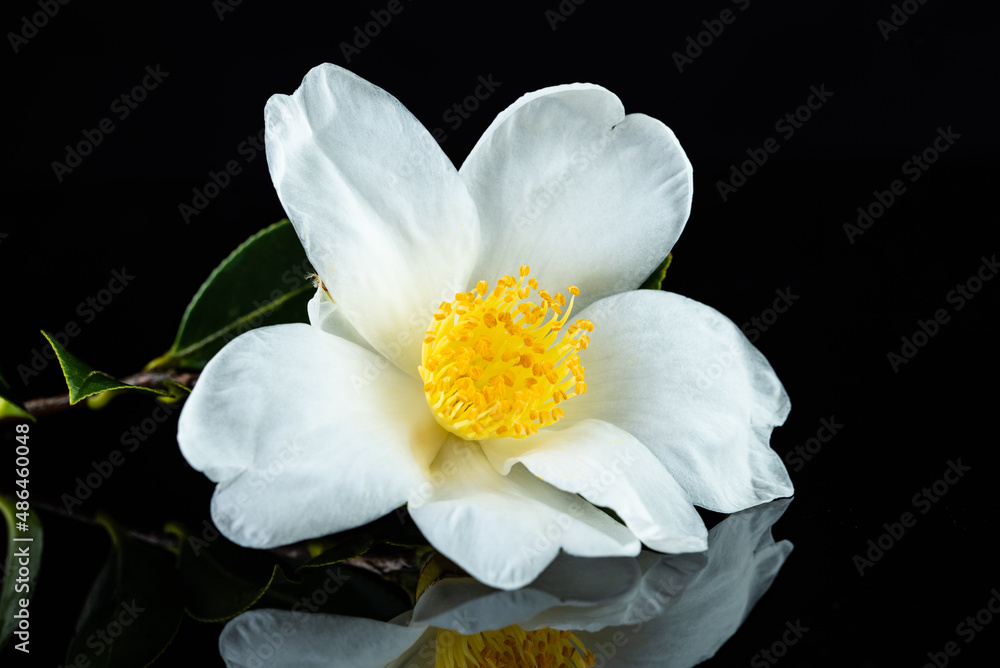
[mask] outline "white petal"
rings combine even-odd
[[[431,473],[430,481],[409,500],[409,510],[415,522],[432,545],[471,575],[488,585],[503,589],[519,588],[534,580],[555,557],[561,548],[567,553],[582,556],[629,556],[638,553],[639,542],[628,529],[577,496],[560,491],[534,477],[521,466],[515,466],[506,477],[495,472],[477,444],[452,437],[444,445]]]
[[[561,553],[538,578],[525,588],[509,591],[496,590],[470,578],[446,579],[430,587],[419,599],[414,609],[412,623],[450,629],[466,635],[516,624],[527,631],[543,627],[554,628],[579,629],[592,620],[597,611],[615,605],[626,605],[636,595],[641,575],[636,559],[623,557],[577,557]]]
[[[262,328],[246,333],[230,343],[209,362],[186,403],[179,420],[178,441],[187,462],[218,483],[212,503],[212,517],[222,532],[235,543],[250,547],[266,548],[340,531],[371,521],[405,502],[424,478],[420,462],[446,438],[429,413],[419,384],[375,354],[303,323]]]
[[[618,633],[626,635],[627,643],[617,643],[615,660],[611,665],[633,668],[688,668],[711,658],[736,631],[762,595],[767,591],[792,549],[788,540],[775,543],[769,531],[787,506],[788,501],[778,501],[745,511],[727,518],[709,533],[708,565],[690,581],[682,595],[665,608],[664,613],[639,627],[608,628],[596,634],[580,633],[581,640],[592,650]]]
[[[696,505],[718,512],[733,512],[794,493],[791,481],[779,456],[768,446],[772,428],[783,423],[791,407],[788,396],[768,362],[732,322],[711,308],[681,296],[665,292],[640,290],[604,299],[579,314],[595,323],[590,346],[581,356],[586,370],[587,393],[565,402],[566,417],[558,423],[565,427],[587,418],[605,420],[629,432],[653,452]]]
[[[254,610],[240,615],[229,622],[219,637],[220,654],[230,668],[326,668],[335,665],[341,668],[383,668],[419,644],[423,635],[432,631],[368,619],[345,616],[274,610]]]
[[[639,113],[626,116],[618,97],[598,86],[576,84],[545,89],[521,98],[495,120],[459,170],[479,208],[482,231],[482,250],[472,278],[493,281],[500,276],[516,273],[518,265],[529,264],[542,287],[552,292],[574,284],[582,291],[576,302],[580,308],[602,297],[637,287],[660,264],[679,236],[691,211],[692,167],[672,131],[660,122]]]
[[[338,66],[324,64],[310,70],[293,96],[273,95],[265,107],[265,138],[268,163],[275,188],[313,266],[357,330],[374,348],[414,377],[426,323],[438,304],[466,286],[479,246],[479,224],[475,206],[454,166],[424,127],[390,94]]]
[[[347,340],[371,351],[376,352],[371,346],[358,332],[348,319],[342,307],[338,304],[334,303],[323,289],[319,288],[307,305],[307,310],[310,323],[324,332]]]
[[[559,431],[544,430],[526,439],[494,439],[482,442],[483,450],[497,471],[506,474],[517,461],[524,464],[533,474],[564,491],[579,494],[597,506],[611,508],[646,546],[658,551],[675,553],[700,552],[707,549],[707,530],[688,497],[661,462],[632,435],[613,425],[597,420],[586,420]]]
[[[643,573],[637,593],[626,605],[615,610],[618,620],[608,624],[629,625],[640,624],[657,618],[669,608],[677,604],[693,579],[705,568],[708,560],[706,552],[675,555],[661,555],[643,550],[637,559],[642,563]],[[610,610],[605,619],[612,620],[612,615]]]

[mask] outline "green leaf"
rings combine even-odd
[[[301,569],[316,568],[327,566],[362,555],[370,549],[374,542],[374,533],[365,532],[347,536],[327,548],[325,539],[321,544],[324,549],[319,555],[300,567]]]
[[[137,668],[149,665],[163,652],[173,639],[183,618],[183,608],[176,584],[175,558],[173,554],[134,539],[126,534],[108,517],[99,514],[98,519],[109,531],[112,541],[111,553],[95,581],[81,611],[67,654],[66,665],[87,665],[93,668]],[[81,654],[88,663],[80,664]]]
[[[646,280],[640,287],[640,289],[660,290],[668,268],[672,261],[672,253],[670,252],[660,265]]]
[[[49,342],[57,356],[69,390],[69,398],[71,406],[92,395],[113,390],[133,390],[147,392],[159,395],[168,395],[165,392],[146,387],[127,384],[117,380],[107,374],[93,369],[73,355],[46,332],[41,332]]]
[[[410,596],[401,587],[367,570],[337,563],[320,568],[303,569],[296,580],[288,583],[277,583],[270,587],[261,602],[262,607],[276,607],[298,611],[348,615],[388,621],[412,608]]]
[[[17,419],[18,418],[30,420],[34,422],[35,418],[18,403],[10,386],[0,374],[0,420],[7,418]]]
[[[260,599],[272,585],[288,582],[284,572],[268,552],[241,548],[222,537],[212,527],[209,534],[191,535],[181,527],[172,523],[167,529],[178,536],[179,542],[178,568],[181,592],[186,612],[195,620],[210,622],[227,620],[245,611]]]
[[[186,309],[173,345],[165,354],[149,363],[146,368],[186,368],[201,369],[226,343],[245,331],[264,325],[307,321],[307,304],[315,289],[307,276],[312,270],[294,230],[288,220],[282,220],[247,239],[216,268],[202,285]]]
[[[36,590],[36,581],[40,570],[43,544],[42,526],[37,516],[29,510],[26,524],[28,528],[22,531],[17,529],[17,524],[21,522],[16,516],[20,511],[15,508],[16,501],[0,495],[0,511],[6,522],[8,539],[3,582],[0,594],[0,650],[4,648],[14,633],[19,621],[15,616],[21,609],[20,599],[30,600]],[[24,564],[20,561],[24,556],[15,557],[16,552],[22,554],[27,548],[29,563],[25,565],[29,570],[27,581],[19,583],[27,586],[26,590],[16,592],[15,587],[19,582],[18,571]],[[32,540],[14,540],[15,538]]]
[[[295,576],[301,575],[303,569],[321,567],[363,555],[375,545],[388,545],[397,547],[418,548],[428,546],[428,541],[418,529],[404,506],[361,527],[327,536],[310,541],[310,551],[314,558],[300,567]]]
[[[169,404],[178,402],[186,398],[191,392],[191,388],[172,380],[166,379],[163,383],[168,395],[157,399],[158,401]]]

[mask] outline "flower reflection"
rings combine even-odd
[[[426,668],[526,666],[600,666],[685,668],[707,660],[733,635],[760,597],[767,591],[793,546],[787,541],[774,542],[770,530],[791,500],[778,500],[730,516],[710,531],[708,552],[698,554],[662,555],[644,551],[636,558],[579,558],[563,554],[528,587],[512,591],[493,589],[471,578],[448,578],[430,587],[419,599],[413,610],[389,622],[335,615],[258,610],[245,613],[228,623],[220,638],[220,651],[228,666],[244,668],[277,667]]]

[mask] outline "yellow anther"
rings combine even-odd
[[[502,276],[491,291],[487,281],[477,281],[475,291],[455,293],[455,301],[443,303],[435,310],[424,339],[420,373],[428,403],[439,425],[468,441],[504,437],[526,437],[555,422],[566,413],[556,405],[586,391],[578,351],[590,343],[585,334],[593,329],[593,324],[582,318],[567,326],[574,303],[559,292],[554,296],[538,288],[537,280],[528,276],[529,267],[519,267],[518,276]],[[541,305],[527,301],[529,289],[537,290]],[[574,297],[580,292],[569,289]]]
[[[530,267],[527,265],[521,265],[519,268],[519,274],[522,278],[523,277],[527,276],[530,272]]]
[[[575,286],[571,285],[567,287],[569,291],[573,296],[578,296],[580,293],[579,289]]]

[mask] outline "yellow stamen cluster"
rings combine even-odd
[[[450,630],[438,630],[436,638],[435,668],[592,668],[596,663],[596,658],[592,651],[586,649],[578,637],[570,631],[559,631],[546,628],[533,631],[525,631],[515,625],[496,631],[488,631],[466,637]]]
[[[585,393],[584,368],[577,353],[589,345],[588,333],[595,328],[592,322],[582,319],[568,323],[578,289],[571,285],[569,304],[562,293],[551,294],[540,289],[535,278],[528,278],[529,267],[521,265],[518,278],[507,276],[500,278],[491,292],[486,281],[479,281],[475,291],[456,294],[454,301],[441,303],[425,336],[420,373],[428,403],[438,422],[447,430],[465,439],[474,440],[502,437],[525,437],[565,416],[559,404],[571,397]],[[530,292],[535,291],[541,303],[528,302]]]

